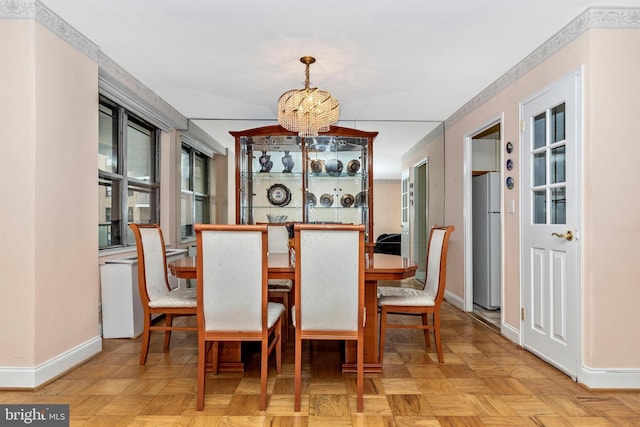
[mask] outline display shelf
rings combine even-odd
[[[331,127],[330,131],[317,137],[303,138],[277,125],[229,133],[236,139],[236,223],[249,224],[268,221],[267,215],[286,215],[286,222],[320,222],[365,224],[367,241],[373,224],[373,201],[371,187],[373,183],[372,166],[372,143],[377,133],[339,127]]]

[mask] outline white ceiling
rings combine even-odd
[[[296,0],[40,0],[50,9],[98,45],[101,51],[185,116],[195,122],[223,145],[232,148],[233,139],[227,132],[273,123],[277,116],[276,101],[284,91],[303,87],[305,66],[298,61],[301,56],[310,55],[317,59],[310,72],[312,85],[328,91],[340,101],[340,125],[381,132],[374,144],[374,167],[376,178],[399,179],[401,155],[434,128],[590,6],[640,6],[640,0],[408,0],[324,0],[320,2]]]

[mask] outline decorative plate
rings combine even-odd
[[[316,174],[322,173],[324,169],[325,165],[323,160],[311,160],[310,163],[310,168],[313,173]]]
[[[290,203],[291,199],[291,193],[289,189],[285,185],[277,183],[273,185],[267,189],[267,196],[269,201],[272,205],[281,207],[286,206]]]
[[[312,193],[308,192],[310,193],[307,193],[307,204],[312,207],[316,206],[317,202],[316,196]]]
[[[320,198],[320,204],[325,207],[329,207],[332,206],[334,199],[332,195],[325,193],[326,194],[322,194]]]
[[[506,163],[506,167],[508,171],[512,170],[513,166],[513,161],[510,159],[508,159]]]
[[[360,192],[356,195],[355,200],[355,206],[358,207],[366,206],[367,204],[367,200],[366,193],[364,192]]]
[[[513,189],[514,185],[514,179],[512,177],[508,177],[506,180],[506,185],[509,190]]]
[[[345,194],[340,198],[340,202],[343,208],[344,207],[349,207],[354,204],[354,199],[353,195],[349,194]]]
[[[508,142],[506,145],[506,152],[510,154],[511,152],[512,154],[513,150],[514,147],[512,142]]]
[[[350,161],[349,161],[347,165],[347,173],[350,175],[355,175],[358,171],[360,168],[360,163],[358,160],[354,159]]]

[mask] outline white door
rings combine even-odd
[[[402,205],[401,210],[401,255],[404,257],[411,258],[410,243],[410,220],[409,216],[410,212],[410,195],[409,188],[410,186],[409,171],[408,169],[402,172],[401,181],[401,201]]]
[[[521,190],[522,208],[522,343],[525,348],[562,370],[575,379],[577,375],[580,361],[579,304],[579,163],[581,139],[580,100],[581,72],[575,72],[523,103],[521,107],[523,131],[521,144],[522,182]]]

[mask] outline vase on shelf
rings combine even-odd
[[[282,158],[282,162],[284,169],[283,168],[283,173],[291,173],[294,166],[294,162],[292,157],[289,153],[291,152],[285,150],[285,154]]]
[[[273,163],[270,159],[270,155],[268,155],[266,151],[262,151],[262,155],[259,157],[259,161],[261,168],[260,172],[264,172],[266,173],[270,172],[272,167],[273,167]]]

